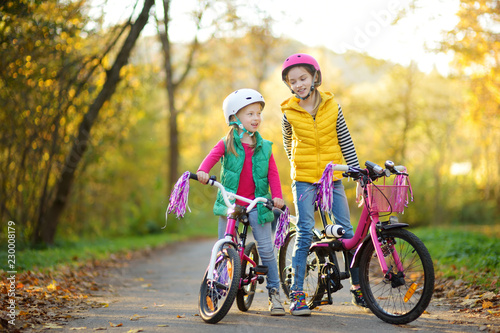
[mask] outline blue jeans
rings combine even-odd
[[[252,209],[249,214],[249,221],[253,235],[257,243],[257,248],[262,264],[268,267],[267,282],[267,289],[269,290],[273,288],[280,290],[280,284],[277,263],[273,245],[272,223],[258,224],[258,214],[257,209]],[[219,240],[223,238],[226,229],[227,221],[227,217],[223,216],[219,216],[218,233]]]
[[[296,227],[297,235],[292,258],[293,279],[292,283],[291,290],[296,291],[302,291],[305,276],[307,259],[309,253],[309,249],[313,238],[313,230],[315,226],[315,218],[314,220],[315,208],[314,204],[315,200],[316,185],[310,183],[294,181],[292,184],[292,189],[297,217],[297,223]],[[339,180],[334,182],[333,201],[332,206],[333,216],[330,216],[331,220],[345,229],[344,239],[351,239],[354,235],[353,228],[350,222],[350,213],[347,199],[342,182],[343,181]],[[350,269],[351,277],[351,284],[359,284],[359,268]],[[350,262],[349,257],[344,259]]]

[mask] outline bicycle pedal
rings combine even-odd
[[[255,274],[258,275],[267,275],[268,271],[268,267],[263,265],[257,265],[255,268]]]

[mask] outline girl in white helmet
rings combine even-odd
[[[311,55],[300,53],[292,55],[285,60],[282,67],[282,79],[294,95],[281,103],[283,141],[291,166],[292,189],[294,197],[297,219],[297,235],[292,262],[293,275],[292,279],[290,312],[294,315],[310,315],[311,311],[306,304],[303,286],[309,248],[311,244],[313,236],[316,184],[320,179],[327,163],[342,164],[343,158],[348,165],[359,166],[357,155],[340,106],[331,92],[324,92],[317,89],[321,84],[322,76],[318,62]],[[350,219],[349,207],[341,179],[343,174],[335,172],[337,179],[334,184],[332,211],[335,223],[341,225],[345,230],[344,238],[352,238],[354,234]],[[367,307],[360,289],[358,269],[354,267],[351,271],[351,290],[354,305]]]
[[[251,199],[258,197],[272,198],[275,207],[281,208],[285,204],[282,198],[281,185],[277,168],[272,152],[272,142],[263,139],[259,133],[258,129],[262,121],[261,115],[265,102],[261,94],[253,89],[240,89],[230,94],[223,102],[223,108],[225,120],[230,129],[226,136],[220,140],[202,162],[197,172],[198,180],[204,184],[208,183],[210,171],[217,162],[221,160],[221,171],[220,180],[226,190]],[[263,265],[268,266],[267,285],[269,300],[269,309],[272,315],[284,315],[285,311],[281,303],[279,294],[280,284],[277,263],[273,247],[271,222],[275,219],[272,211],[262,205],[258,205],[249,214],[249,221]],[[224,203],[221,195],[219,192],[214,207],[214,214],[219,216],[218,234],[219,239],[223,238],[227,222],[227,207]],[[236,204],[245,206],[249,204],[238,200]]]

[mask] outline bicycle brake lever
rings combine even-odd
[[[267,201],[264,205],[269,209],[272,211],[275,207],[274,208],[274,203],[271,199],[267,199]]]

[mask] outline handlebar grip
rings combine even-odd
[[[394,169],[400,172],[405,172],[406,168],[406,167],[402,165],[397,165],[399,166],[394,166]]]
[[[189,178],[191,179],[198,180],[198,177],[196,173],[191,173],[190,171],[190,176]],[[210,176],[209,181],[212,180],[212,181],[216,181],[217,179],[217,177],[213,175],[214,176]]]
[[[338,171],[347,172],[349,171],[349,166],[347,165],[342,165],[338,164],[333,166],[334,171]]]

